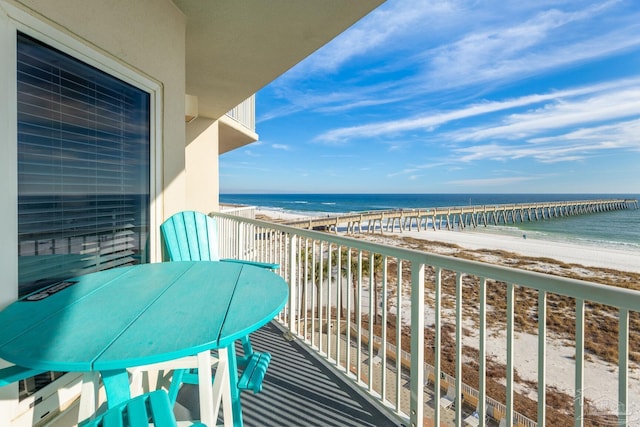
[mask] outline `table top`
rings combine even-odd
[[[0,357],[16,364],[39,369],[80,372],[128,368],[192,355],[205,350],[223,347],[268,323],[283,308],[288,296],[288,285],[281,277],[265,269],[236,263],[198,261],[145,264],[108,270],[70,279],[18,300],[0,312]]]

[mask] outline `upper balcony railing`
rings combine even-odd
[[[249,129],[255,133],[255,93],[225,114],[235,120]]]
[[[483,426],[489,423],[508,426],[605,425],[638,425],[640,409],[629,397],[630,352],[637,362],[640,342],[637,338],[640,306],[640,292],[622,288],[449,257],[213,212],[218,219],[220,234],[220,256],[280,263],[280,273],[290,285],[289,302],[277,319],[288,327],[292,335],[305,343],[395,414],[410,421],[410,426],[422,426],[425,419],[432,419],[437,426],[452,409],[457,427],[467,423]],[[614,405],[602,410],[585,396],[585,389],[599,390],[601,380],[586,375],[585,362],[599,356],[596,347],[604,337],[611,340],[610,348],[618,371],[617,396],[606,396]],[[575,349],[574,395],[558,400],[546,360],[557,339]],[[536,359],[537,373],[526,397],[518,377],[521,359]],[[527,348],[516,344],[516,333],[538,335]],[[505,346],[494,346],[495,336],[500,336]]]

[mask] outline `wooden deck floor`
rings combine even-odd
[[[263,391],[257,395],[247,391],[242,392],[243,419],[245,427],[324,426],[373,426],[377,427],[394,426],[401,426],[400,422],[366,398],[350,384],[345,383],[339,374],[334,372],[315,357],[306,348],[295,341],[288,341],[283,338],[283,331],[272,322],[250,336],[255,349],[269,351],[273,356],[265,380]],[[197,387],[185,385],[180,392],[175,412],[179,419],[189,419],[198,418]]]

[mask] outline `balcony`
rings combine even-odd
[[[285,327],[274,321],[251,335],[252,345],[256,350],[269,352],[273,355],[263,386],[262,392],[258,394],[247,392],[241,393],[244,427],[285,426],[327,426],[346,427],[353,426],[390,427],[399,426],[402,421],[371,399],[361,388],[349,384],[343,375],[330,369],[322,359],[303,343],[296,339],[291,339]],[[198,393],[197,386],[185,384],[180,390],[174,411],[180,425],[191,425],[190,420],[199,419]],[[78,403],[77,403],[47,427],[69,427],[74,425],[77,420]],[[222,414],[219,420],[219,426],[223,423]],[[238,351],[242,353],[242,347],[238,345]]]
[[[258,136],[255,132],[255,95],[251,96],[219,118],[219,154],[221,154],[251,143],[258,140]]]
[[[256,394],[245,392],[241,393],[244,427],[283,426],[351,426],[392,427],[400,425],[400,421],[378,405],[357,387],[349,387],[339,373],[333,371],[304,344],[296,340],[287,339],[287,329],[273,321],[252,335],[252,345],[257,349],[270,352],[273,356],[265,379],[263,392]],[[199,419],[197,386],[184,385],[179,394],[175,412],[179,420]]]
[[[637,425],[640,410],[632,397],[636,382],[634,371],[638,357],[637,323],[640,306],[640,292],[622,288],[427,253],[214,212],[219,222],[221,256],[281,263],[280,274],[290,283],[290,300],[277,321],[343,379],[407,425],[503,425],[507,426],[608,425]],[[572,385],[577,392],[569,394],[558,392],[548,364],[558,342],[570,347],[573,361]],[[608,357],[618,375],[613,394],[602,395],[603,384],[589,372],[591,364]],[[534,380],[519,378],[525,362],[537,367]],[[609,356],[597,347],[607,339]],[[524,348],[520,335],[534,336]]]
[[[241,103],[230,110],[225,115],[252,131],[255,131],[255,94],[245,100]]]
[[[474,425],[483,426],[559,426],[638,425],[640,410],[634,397],[637,392],[638,330],[640,292],[380,244],[251,219],[252,210],[244,208],[239,214],[213,213],[219,222],[220,256],[280,263],[280,273],[290,285],[289,303],[273,322],[251,336],[255,347],[274,354],[261,394],[243,392],[242,397],[245,426],[283,425],[388,426]],[[577,392],[568,394],[558,390],[551,372],[558,341],[570,349],[571,383]],[[185,385],[180,393],[176,414],[182,420],[198,418],[197,389]],[[604,384],[590,372],[590,365],[608,359],[617,379]],[[521,377],[526,363],[535,366],[535,379]],[[53,426],[70,426],[75,418],[71,413]],[[604,390],[612,388],[616,391],[603,395]],[[526,342],[521,336],[535,337]]]

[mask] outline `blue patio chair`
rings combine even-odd
[[[177,427],[177,422],[174,415],[172,405],[165,390],[157,390],[131,399],[121,404],[109,409],[92,420],[82,421],[78,427],[147,427],[151,425],[155,427]],[[194,423],[190,427],[206,427],[203,423]]]
[[[243,263],[273,270],[279,269],[279,264],[226,258],[220,260],[218,248],[218,232],[216,219],[199,212],[191,211],[184,211],[175,214],[165,221],[160,227],[167,257],[171,261],[219,261]]]
[[[184,211],[173,215],[160,226],[162,240],[165,253],[170,261],[218,261],[242,263],[268,269],[275,270],[279,268],[279,264],[233,259],[220,259],[218,249],[218,233],[216,220],[202,213],[193,211]],[[245,336],[241,339],[244,355],[237,358],[238,366],[242,371],[237,386],[242,390],[251,390],[255,393],[261,392],[263,379],[272,356],[267,352],[258,352],[253,350],[249,337]],[[175,400],[180,382],[193,383],[197,381],[197,375],[183,371],[175,371],[169,394],[171,401]]]

